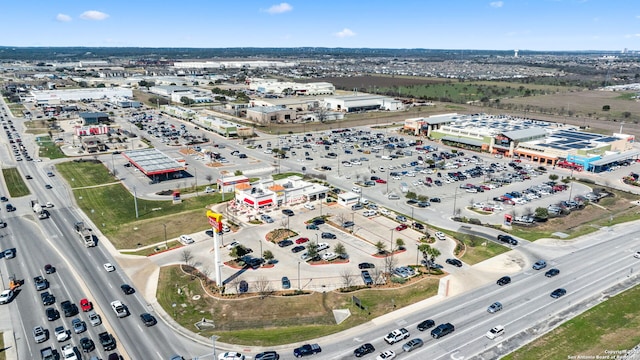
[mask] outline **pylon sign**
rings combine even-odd
[[[216,213],[210,210],[207,210],[206,217],[207,215],[209,223],[215,231],[219,233],[222,232],[222,214]]]

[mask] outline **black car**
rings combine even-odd
[[[129,295],[135,293],[135,289],[129,285],[127,284],[122,284],[121,287],[121,289],[125,295]]]
[[[325,224],[325,220],[322,218],[317,218],[313,219],[312,223],[315,225],[320,225]]]
[[[418,328],[419,331],[424,331],[435,326],[435,322],[433,320],[429,319],[427,319],[418,324],[417,328]]]
[[[508,235],[498,235],[497,239],[502,242],[508,243],[512,245],[517,245],[518,243],[518,241],[512,237]]]
[[[326,239],[335,239],[337,238],[335,234],[327,232],[324,232],[321,234],[321,238]]]
[[[294,216],[294,214],[293,210],[287,209],[283,209],[282,212],[284,215],[289,216]]]
[[[305,250],[305,247],[301,245],[297,245],[299,246],[296,246],[291,249],[292,253],[297,253],[302,251]]]
[[[140,318],[144,325],[148,327],[155,325],[157,323],[156,318],[152,315],[148,313],[144,313],[140,315]]]
[[[241,280],[243,281],[240,281],[238,289],[239,291],[239,293],[244,293],[248,292],[248,284],[245,280]]]
[[[55,303],[55,298],[52,294],[47,291],[40,293],[42,301],[44,306],[50,305]]]
[[[95,350],[95,346],[94,341],[87,337],[84,337],[80,339],[80,348],[81,346],[83,352],[87,353],[92,351]]]
[[[54,321],[60,318],[60,315],[57,309],[49,307],[45,310],[48,321]]]
[[[280,247],[285,247],[289,246],[293,244],[293,241],[291,240],[286,239],[279,242],[278,245]]]
[[[412,224],[413,228],[420,230],[424,230],[425,228],[423,224],[416,222],[415,222]]]
[[[442,337],[451,333],[454,332],[455,328],[451,323],[444,323],[446,324],[441,324],[439,325],[431,331],[431,336],[435,339]]]
[[[508,276],[504,276],[497,280],[497,285],[501,286],[509,284],[511,282],[511,278]]]
[[[61,303],[61,307],[65,315],[65,317],[70,317],[78,314],[78,308],[75,304],[70,302],[71,301],[66,300]]]
[[[547,277],[553,277],[559,274],[560,273],[559,269],[555,268],[553,268],[549,270],[545,273],[546,278]]]
[[[46,184],[45,187],[47,189],[52,189],[52,186],[50,184]]]
[[[55,272],[56,271],[55,267],[50,264],[46,264],[44,267],[45,273],[47,274],[51,274]]]
[[[555,290],[549,295],[553,298],[556,299],[561,297],[565,295],[566,293],[566,289],[562,288],[559,288]]]
[[[253,358],[256,360],[279,360],[280,358],[279,354],[277,352],[273,351],[266,351],[258,354]]]
[[[437,197],[433,197],[435,198],[431,198],[430,201],[430,202],[437,203],[441,203],[441,199]]]
[[[366,263],[360,263],[358,266],[359,269],[366,269],[375,268],[375,265],[371,263],[368,263],[364,262]]]
[[[7,202],[8,200],[8,198],[4,196],[1,196],[0,199],[1,202]]]
[[[462,263],[460,260],[452,258],[448,258],[450,259],[446,259],[446,263],[457,267],[462,267],[463,264]]]
[[[354,222],[350,221],[347,221],[342,224],[342,227],[346,228],[353,227],[355,225]]]
[[[357,357],[361,357],[365,355],[369,354],[375,351],[375,349],[373,345],[369,343],[366,343],[354,350],[354,355]]]

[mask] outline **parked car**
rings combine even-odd
[[[461,261],[457,259],[451,258],[447,259],[446,258],[446,263],[457,267],[462,267],[463,265]]]
[[[321,238],[324,239],[335,239],[337,238],[335,234],[327,232],[323,232],[321,235]]]
[[[281,280],[282,288],[285,289],[290,289],[291,285],[290,281],[288,277],[284,276]]]
[[[358,266],[359,269],[366,269],[375,268],[375,266],[374,264],[365,262],[366,263],[360,263]]]
[[[289,209],[283,209],[282,212],[284,215],[289,216],[294,216],[295,214],[293,210]]]
[[[293,245],[293,241],[288,239],[286,239],[279,242],[278,241],[278,246],[282,248],[282,247],[286,247],[292,245]]]
[[[405,224],[401,224],[399,225],[394,229],[397,231],[401,231],[406,229],[409,227]]]

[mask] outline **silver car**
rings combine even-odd
[[[34,339],[36,343],[40,343],[44,342],[48,340],[48,335],[47,331],[44,330],[42,326],[37,326],[33,328],[33,333]]]
[[[419,338],[414,338],[409,341],[403,345],[403,351],[408,352],[410,352],[418,348],[423,346],[423,341]]]

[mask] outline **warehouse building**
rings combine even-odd
[[[260,124],[281,123],[293,122],[296,118],[296,110],[289,109],[281,107],[269,106],[264,106],[262,107],[250,107],[246,109],[246,114],[247,118],[251,120]]]
[[[318,95],[333,95],[335,92],[335,88],[333,84],[326,82],[298,83],[294,82],[282,82],[275,79],[263,79],[255,78],[246,80],[250,89],[260,94],[271,94],[280,96],[287,95],[309,95],[313,96]]]
[[[334,96],[325,98],[323,102],[325,107],[331,110],[344,112],[348,113],[377,110],[382,110],[395,111],[403,109],[404,105],[400,100],[396,100],[385,96],[375,95],[347,95],[345,96]]]
[[[116,87],[111,88],[97,88],[75,89],[51,90],[32,90],[24,101],[33,102],[39,105],[58,105],[66,101],[76,102],[85,100],[112,100],[125,98],[128,99],[133,98],[133,94],[131,89]]]

